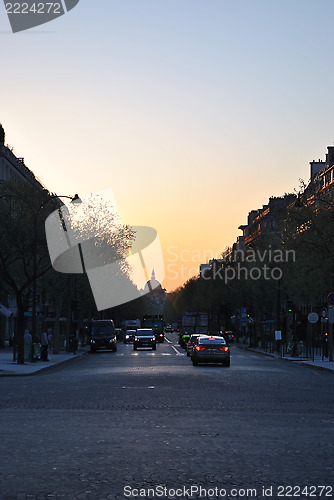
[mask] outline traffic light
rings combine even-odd
[[[292,300],[288,300],[287,307],[288,314],[289,313],[293,313],[294,311],[294,307],[293,302]]]

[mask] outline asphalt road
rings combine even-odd
[[[0,499],[32,499],[59,498],[66,499],[185,498],[334,498],[334,377],[332,373],[320,372],[306,367],[232,348],[231,367],[213,366],[193,367],[189,359],[177,345],[175,334],[170,334],[172,341],[157,345],[157,351],[133,351],[132,345],[119,344],[117,353],[88,354],[67,364],[32,377],[0,378],[1,437]]]

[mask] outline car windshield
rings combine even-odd
[[[189,342],[193,342],[198,338],[200,337],[197,335],[196,336],[192,335],[189,339]]]
[[[144,322],[145,326],[150,327],[159,327],[163,325],[163,321],[161,320],[145,319]]]
[[[137,336],[145,336],[152,337],[153,335],[153,331],[151,330],[137,330]]]
[[[193,335],[189,338],[189,342],[195,342],[198,338],[202,337],[206,337],[203,335]]]
[[[202,345],[206,345],[210,346],[211,345],[215,346],[222,345],[226,346],[226,342],[224,339],[218,338],[214,338],[206,337],[204,338],[199,338],[198,343],[198,344]]]
[[[114,330],[112,326],[110,325],[98,325],[92,327],[92,334],[95,335],[114,335]]]

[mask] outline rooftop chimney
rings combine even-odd
[[[4,145],[5,141],[5,132],[3,128],[1,122],[0,125],[0,144]]]
[[[326,155],[326,163],[330,166],[334,165],[334,146],[329,146],[327,147],[328,153]]]
[[[316,175],[326,164],[326,162],[322,161],[319,159],[318,161],[314,161],[310,162],[310,175],[311,181],[313,180]]]

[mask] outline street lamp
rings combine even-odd
[[[70,199],[72,204],[79,204],[82,202],[77,193],[73,196],[63,195],[54,195],[50,197],[41,204],[37,210],[35,215],[34,224],[34,233],[33,264],[33,279],[32,302],[32,335],[34,339],[36,335],[37,315],[36,300],[37,302],[37,225],[38,217],[40,210],[44,207],[46,203],[55,199],[65,198]]]

